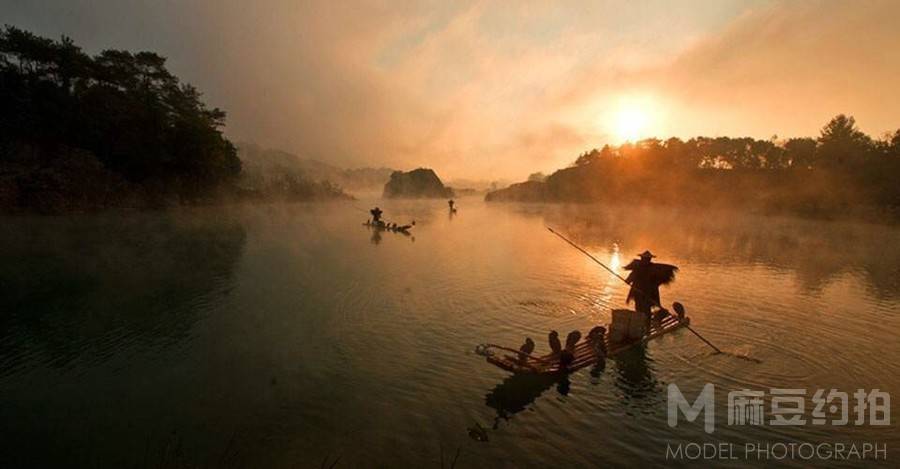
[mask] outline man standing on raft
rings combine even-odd
[[[655,257],[650,251],[645,251],[639,255],[639,259],[632,260],[624,269],[631,271],[625,281],[631,286],[625,303],[635,302],[635,310],[649,320],[651,311],[654,306],[661,307],[659,287],[673,282],[678,268],[674,265],[654,263],[650,260]]]
[[[381,217],[383,213],[383,212],[380,208],[376,206],[376,207],[369,211],[372,216],[372,224],[374,225],[378,225],[380,226],[383,222],[381,221]]]

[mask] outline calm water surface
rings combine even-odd
[[[692,399],[706,382],[717,384],[721,402],[729,390],[781,388],[900,391],[900,228],[859,223],[653,209],[629,211],[598,207],[487,205],[474,198],[461,200],[458,215],[450,217],[443,202],[380,202],[389,220],[417,222],[413,236],[373,232],[360,225],[366,214],[349,204],[212,208],[161,213],[2,218],[0,237],[0,467],[88,466],[159,467],[163,466],[314,467],[341,458],[336,467],[438,467],[459,452],[457,467],[563,467],[664,462],[667,442],[879,441],[889,444],[889,466],[900,456],[897,426],[728,427],[720,407],[716,432],[707,436],[699,422],[666,426],[666,385],[674,382]],[[547,330],[586,329],[609,320],[611,308],[623,305],[626,287],[546,231],[545,224],[558,228],[615,267],[646,248],[682,268],[675,283],[662,291],[664,302],[683,301],[696,329],[725,350],[760,362],[715,354],[684,330],[613,360],[603,369],[583,370],[564,382],[512,378],[473,353],[475,344],[493,342],[516,346],[529,334],[545,352]],[[477,423],[487,429],[488,442],[475,441],[467,431]]]

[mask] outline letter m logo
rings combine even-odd
[[[673,384],[668,384],[668,425],[673,428],[677,426],[678,418],[678,412],[680,411],[688,422],[692,422],[696,420],[700,413],[704,411],[704,429],[706,433],[713,433],[715,424],[715,392],[713,384],[707,383],[693,404],[689,404],[688,400],[684,397],[677,385]]]

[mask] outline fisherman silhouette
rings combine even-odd
[[[624,269],[631,271],[625,281],[631,285],[627,298],[625,303],[635,302],[635,310],[649,318],[653,306],[661,307],[659,287],[672,282],[678,269],[677,266],[651,262],[655,256],[649,251],[645,251],[639,255],[639,259],[632,260]]]
[[[382,223],[381,218],[383,211],[377,206],[371,210],[370,211],[370,212],[372,216],[372,224],[377,225],[381,224]]]
[[[454,206],[455,202],[453,199],[449,199],[451,200],[448,200],[448,205],[450,210],[452,211],[454,210]]]

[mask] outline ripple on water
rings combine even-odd
[[[555,211],[531,205],[521,211],[471,200],[450,220],[443,203],[390,201],[387,210],[395,219],[417,218],[416,239],[385,235],[376,245],[353,209],[280,206],[245,213],[241,237],[227,235],[222,255],[201,250],[230,230],[202,215],[146,257],[130,256],[132,238],[143,239],[144,227],[110,249],[104,230],[87,230],[107,264],[93,265],[102,283],[77,282],[86,263],[77,257],[59,283],[58,304],[34,294],[28,298],[44,315],[6,317],[0,337],[0,386],[4,399],[21,401],[17,424],[34,441],[55,441],[78,448],[85,428],[107,428],[108,447],[125,449],[146,445],[147,431],[132,422],[158,422],[166,435],[175,430],[195,440],[211,439],[211,430],[236,431],[255,444],[254,454],[318,456],[340,451],[351,465],[434,466],[440,450],[464,445],[460,466],[627,466],[638,460],[664,463],[659,449],[672,439],[705,438],[701,430],[671,430],[665,423],[666,384],[675,383],[686,389],[708,382],[732,388],[896,387],[900,348],[894,336],[900,325],[895,280],[883,276],[895,271],[896,255],[861,256],[890,236],[863,235],[853,246],[833,242],[829,225],[765,226],[736,217],[710,222],[699,215],[673,233],[672,222],[684,219],[660,213],[604,215],[604,211],[574,207]],[[675,283],[663,290],[663,299],[684,302],[695,329],[726,351],[762,360],[757,364],[729,355],[714,355],[688,331],[677,332],[607,363],[605,369],[577,372],[567,380],[516,380],[471,352],[476,343],[493,342],[517,347],[528,334],[544,353],[548,330],[582,330],[609,319],[609,309],[623,306],[627,287],[543,229],[543,224],[564,225],[569,219],[576,237],[604,259],[614,241],[629,253],[649,248],[682,268]],[[104,396],[102,405],[86,400],[75,430],[60,429],[51,439],[35,421],[52,420],[80,396]],[[478,421],[489,429],[489,443],[471,442],[465,430]],[[801,437],[834,437],[826,429],[811,428]],[[774,430],[774,438],[799,438],[789,430]],[[771,435],[722,433],[735,440]],[[778,247],[785,235],[792,240],[789,254]],[[35,393],[45,398],[37,405],[27,401]],[[827,251],[828,263],[816,262],[816,256]],[[121,387],[110,393],[107,385],[115,380]],[[68,255],[51,248],[52,258]]]

